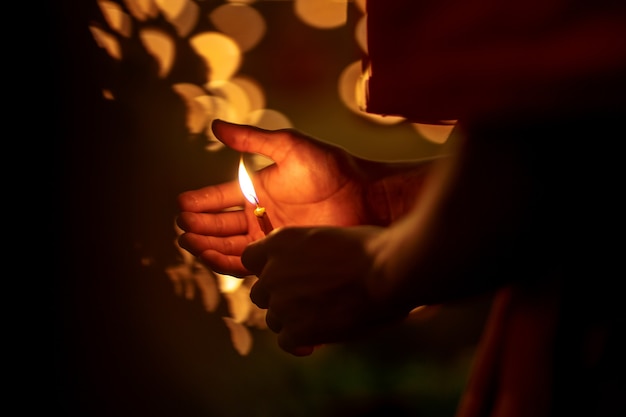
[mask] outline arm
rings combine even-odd
[[[376,289],[372,291],[382,299],[393,300],[394,304],[404,305],[406,311],[418,305],[437,303],[475,294],[495,287],[511,276],[513,271],[501,269],[515,256],[520,256],[525,237],[531,229],[531,210],[537,197],[537,182],[544,179],[533,172],[534,148],[518,138],[503,137],[506,131],[491,134],[482,130],[466,134],[451,157],[441,160],[433,170],[418,201],[411,213],[375,238],[372,250],[380,269],[380,278],[373,281]]]
[[[270,131],[217,121],[212,125],[216,136],[233,149],[241,152],[260,153],[272,159],[275,163],[256,173],[253,180],[258,197],[268,211],[275,227],[332,225],[337,226],[351,226],[363,224],[386,225],[403,214],[415,199],[431,162],[384,163],[357,158],[344,150],[291,130]],[[178,200],[181,212],[176,222],[185,232],[179,239],[181,246],[196,256],[208,266],[217,272],[238,276],[250,275],[251,271],[242,265],[240,256],[248,244],[263,237],[252,211],[253,207],[245,202],[237,181],[180,193]]]
[[[311,354],[314,345],[341,341],[356,337],[381,325],[402,319],[416,306],[448,301],[493,288],[506,280],[502,268],[515,252],[520,234],[527,224],[529,205],[528,161],[520,148],[520,142],[494,137],[470,136],[462,140],[452,156],[440,160],[431,168],[410,211],[388,227],[310,228],[286,228],[248,246],[242,257],[243,263],[260,278],[251,290],[251,298],[259,307],[268,309],[267,320],[269,328],[278,333],[278,342],[283,349],[297,355]]]

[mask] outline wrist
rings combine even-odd
[[[387,226],[393,223],[402,217],[412,209],[425,183],[429,171],[430,163],[413,165],[409,168],[403,168],[399,170],[390,169],[386,175],[376,179],[369,186],[366,193],[366,206],[370,210],[369,217],[374,225]]]

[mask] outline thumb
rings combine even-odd
[[[285,150],[294,145],[294,138],[283,130],[277,130],[275,131],[262,129],[254,126],[231,123],[216,118],[212,123],[211,128],[214,134],[221,142],[235,150],[242,152],[253,153],[258,153],[266,156],[277,162],[281,155],[285,155]]]
[[[269,259],[271,254],[285,254],[307,233],[308,229],[303,227],[281,227],[273,230],[263,238],[252,242],[247,245],[241,255],[241,262],[248,270],[259,276]]]
[[[266,239],[260,239],[260,240],[250,243],[244,250],[241,256],[241,262],[251,272],[258,276],[263,269],[268,259],[266,244]]]

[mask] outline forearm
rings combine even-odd
[[[394,299],[407,310],[412,306],[437,303],[472,295],[496,287],[512,276],[504,269],[517,254],[516,250],[522,243],[518,240],[529,223],[529,203],[532,199],[528,163],[520,155],[517,144],[505,141],[485,142],[475,139],[461,144],[459,150],[448,158],[442,159],[434,166],[414,207],[401,221],[395,223],[382,234],[375,250],[381,273],[378,291],[387,299]]]
[[[369,217],[374,220],[374,225],[387,226],[398,220],[412,210],[420,194],[423,190],[431,169],[437,160],[433,159],[421,161],[394,163],[382,163],[368,171],[368,183],[365,199],[365,205],[370,210]]]

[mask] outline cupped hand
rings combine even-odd
[[[341,148],[324,143],[293,130],[270,131],[244,125],[238,125],[216,120],[211,127],[218,139],[231,148],[244,153],[259,153],[272,159],[275,163],[251,175],[259,202],[265,207],[274,227],[327,225],[348,226],[372,223],[371,214],[365,203],[367,182],[363,167],[365,162],[356,158]],[[181,212],[176,222],[184,232],[179,238],[180,245],[193,254],[214,271],[237,276],[251,275],[251,271],[242,264],[240,257],[248,244],[264,236],[253,213],[254,205],[245,201],[237,180],[230,182],[185,192],[179,195],[178,201]]]
[[[253,286],[250,294],[252,301],[261,308],[267,309],[266,320],[268,327],[278,335],[278,344],[284,350],[297,356],[304,356],[313,352],[313,346],[349,340],[353,337],[363,335],[379,326],[404,317],[409,312],[396,309],[385,293],[378,290],[385,287],[384,278],[376,255],[377,239],[385,232],[383,228],[371,226],[353,227],[317,227],[311,228],[289,227],[278,230],[266,238],[252,243],[243,253],[242,262],[260,278]]]

